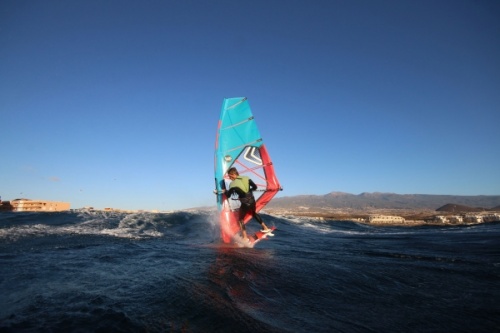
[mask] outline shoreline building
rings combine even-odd
[[[367,220],[369,223],[380,224],[404,223],[405,223],[405,219],[402,217],[398,216],[378,215],[370,215]]]
[[[66,211],[70,209],[70,202],[58,202],[41,200],[21,199],[15,199],[10,202],[10,206],[8,210],[16,212],[45,212]]]

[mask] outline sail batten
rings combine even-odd
[[[242,150],[240,149],[245,148],[249,146],[250,145],[255,144],[263,140],[261,139],[257,140],[255,140],[255,141],[244,144],[236,147],[230,148],[227,149],[228,152],[236,150]]]
[[[232,124],[232,125],[222,129],[222,130],[226,130],[231,129],[235,127],[239,126],[245,123],[253,120],[254,118],[253,116],[249,118],[238,123],[234,124]]]

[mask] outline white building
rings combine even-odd
[[[426,220],[427,222],[432,223],[437,223],[446,224],[448,221],[447,217],[442,215],[436,215],[431,218]]]
[[[482,223],[483,221],[483,215],[481,214],[470,213],[465,215],[463,221],[467,223]]]
[[[482,215],[483,221],[484,222],[493,222],[500,221],[500,213],[487,213]]]
[[[452,216],[448,216],[447,219],[448,222],[454,224],[458,224],[463,223],[463,216],[459,215],[454,215]]]
[[[369,223],[380,224],[389,223],[387,224],[398,223],[404,223],[405,221],[406,220],[402,217],[398,216],[376,215],[371,215],[367,218]]]
[[[22,212],[26,211],[35,212],[45,212],[62,211],[66,211],[70,209],[70,203],[66,202],[56,202],[40,200],[22,199],[16,199],[11,201],[12,211]]]

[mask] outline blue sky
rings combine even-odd
[[[69,201],[73,209],[85,206],[168,210],[215,205],[213,159],[217,123],[223,98],[247,96],[284,190],[279,196],[306,194],[385,192],[408,194],[500,195],[500,132],[500,3],[496,1],[370,1],[302,1],[296,0],[218,1],[173,0],[165,1],[33,1],[3,0],[0,5],[0,139],[3,147],[0,159],[0,194],[3,200],[23,198]]]

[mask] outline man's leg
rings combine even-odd
[[[239,212],[239,223],[242,236],[242,237],[244,240],[248,239],[247,233],[246,232],[246,228],[244,223],[244,219],[247,213],[248,209],[249,208],[245,205],[243,203],[240,207]]]
[[[269,229],[265,223],[264,223],[259,214],[255,213],[254,212],[254,216],[256,219],[260,224],[262,229],[261,230],[262,232],[267,233],[268,236],[274,236],[271,229]]]
[[[241,229],[242,238],[246,240],[247,238],[248,240],[248,237],[246,231],[245,224],[244,226],[243,220],[239,220],[240,229]]]
[[[252,208],[252,212],[253,216],[258,222],[261,226],[262,227],[262,231],[267,232],[271,231],[270,230],[264,222],[258,213],[256,213],[255,203]]]

